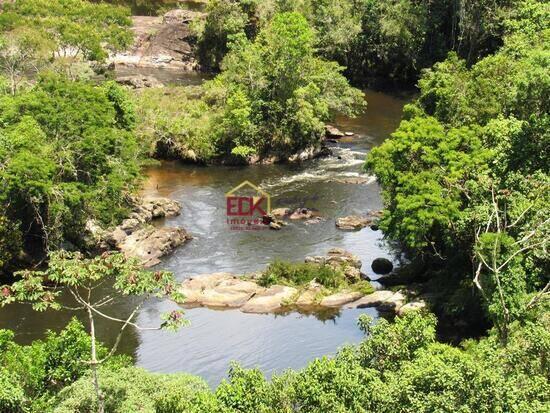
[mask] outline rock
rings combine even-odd
[[[270,215],[271,215],[276,218],[282,218],[286,216],[290,215],[291,211],[290,208],[276,208],[272,210]]]
[[[311,281],[306,290],[300,294],[295,304],[300,307],[310,307],[318,304],[318,297],[322,290],[322,286],[314,281]]]
[[[130,218],[123,220],[122,224],[118,226],[115,230],[121,230],[126,233],[130,233],[137,229],[139,225],[144,222],[136,218]]]
[[[345,136],[350,137],[355,135],[354,132],[348,131],[346,131],[345,134]]]
[[[216,307],[224,307],[237,308],[243,305],[255,294],[265,289],[253,282],[235,278],[231,279],[223,279],[218,283],[214,289],[205,290],[200,297],[200,303],[205,306]]]
[[[153,76],[147,76],[138,74],[138,75],[125,76],[119,77],[116,80],[117,83],[124,85],[129,86],[135,89],[149,88],[156,87],[163,87],[164,85]]]
[[[278,230],[282,229],[282,225],[283,226],[280,222],[276,222],[274,221],[269,223],[269,228],[274,230]]]
[[[286,286],[274,285],[264,291],[259,293],[250,299],[245,305],[241,307],[241,311],[248,313],[268,313],[279,309],[292,299],[292,298],[297,292],[296,288]]]
[[[373,224],[370,226],[371,230],[376,231],[377,231],[379,230],[379,226],[377,224]]]
[[[365,296],[351,303],[346,306],[348,308],[358,308],[377,307],[381,305],[393,296],[395,292],[384,290],[380,290]]]
[[[393,311],[398,312],[400,308],[404,305],[406,298],[401,292],[397,292],[380,304],[378,305],[378,309],[382,311]]]
[[[182,9],[174,9],[165,13],[162,18],[162,22],[165,24],[184,24],[189,23],[196,18],[201,15],[199,13],[188,10]]]
[[[187,10],[170,10],[163,17],[137,16],[132,16],[134,36],[134,43],[130,50],[111,56],[108,63],[138,67],[149,67],[185,70],[197,70],[199,66],[194,54],[194,49],[196,41],[196,36],[190,27],[192,20],[203,18],[204,14]]]
[[[321,300],[320,305],[326,307],[339,307],[343,305],[357,300],[361,298],[363,294],[359,292],[341,292],[327,296]]]
[[[328,251],[327,256],[309,256],[305,257],[305,263],[309,262],[324,265],[324,264],[336,266],[350,266],[359,269],[361,268],[362,264],[358,257],[347,251],[343,249],[339,248],[333,248]]]
[[[385,258],[377,258],[372,262],[371,266],[372,270],[377,274],[386,274],[390,273],[393,269],[393,265],[391,261]]]
[[[164,217],[171,217],[179,215],[181,212],[181,204],[174,200],[168,198],[160,197],[150,197],[144,198],[141,202],[141,207],[147,211],[151,212],[152,219]]]
[[[362,275],[359,269],[353,266],[345,266],[344,269],[344,274],[348,281],[352,282],[352,283],[360,281],[362,279]]]
[[[425,301],[421,300],[418,301],[415,301],[405,304],[398,309],[397,312],[398,315],[401,316],[409,312],[420,311],[428,307]]]
[[[198,304],[200,303],[203,291],[214,288],[223,281],[233,279],[235,275],[228,273],[221,272],[205,275],[201,275],[184,280],[179,290],[185,297],[184,302],[186,304]]]
[[[323,221],[323,218],[319,216],[312,218],[305,221],[305,224],[308,225],[317,224]]]
[[[121,243],[117,244],[117,248],[127,257],[135,257],[146,267],[154,266],[160,262],[159,258],[168,254],[176,248],[192,238],[183,228],[169,227],[158,228],[150,227],[146,227],[138,230],[126,237]]]
[[[127,237],[127,232],[125,232],[122,228],[118,227],[106,235],[104,239],[107,244],[112,247],[115,248],[119,248]]]
[[[368,218],[355,215],[339,218],[336,221],[336,225],[339,229],[346,230],[359,230],[371,224],[372,220]]]
[[[325,136],[329,138],[336,139],[337,139],[341,138],[345,136],[345,134],[339,130],[339,129],[332,125],[325,125]]]
[[[292,212],[292,213],[289,218],[292,220],[303,220],[310,219],[316,216],[319,216],[319,212],[312,210],[308,208],[299,208]]]
[[[288,162],[301,162],[313,159],[324,156],[328,156],[332,154],[332,152],[329,147],[323,146],[310,146],[299,152],[289,156],[287,159]]]

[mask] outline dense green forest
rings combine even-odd
[[[549,412],[550,400],[550,281],[548,249],[550,234],[549,188],[550,8],[548,2],[532,0],[481,1],[345,0],[209,0],[204,19],[194,22],[195,52],[203,70],[214,75],[200,86],[130,90],[105,77],[108,54],[128,48],[132,41],[130,11],[126,6],[80,0],[18,0],[0,3],[0,209],[0,302],[0,307],[17,301],[33,304],[37,311],[62,309],[61,286],[74,295],[76,308],[91,316],[89,327],[74,319],[67,327],[29,345],[17,344],[12,331],[0,330],[0,412],[183,412],[464,412]],[[391,137],[368,154],[364,169],[377,177],[386,206],[379,224],[386,238],[398,244],[409,262],[395,274],[396,284],[413,284],[433,297],[432,313],[421,311],[374,323],[363,315],[357,323],[366,336],[360,344],[343,348],[334,356],[312,361],[304,370],[283,372],[267,380],[261,371],[230,366],[229,378],[212,391],[202,379],[185,374],[155,374],[134,366],[131,359],[99,343],[94,334],[93,319],[103,302],[90,300],[91,285],[108,280],[120,296],[162,297],[175,295],[171,273],[145,271],[116,253],[92,254],[82,237],[87,221],[93,218],[106,227],[119,223],[129,212],[141,179],[141,167],[156,157],[175,158],[189,162],[238,164],[275,156],[280,160],[323,143],[326,125],[337,114],[355,115],[366,109],[361,88],[366,85],[416,88],[416,99],[405,107],[401,124]],[[437,340],[437,323],[481,325],[483,335],[451,344]],[[162,329],[177,329],[186,323],[180,311],[163,315]],[[132,313],[120,331],[132,324]]]

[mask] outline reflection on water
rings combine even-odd
[[[395,258],[383,241],[381,232],[367,228],[357,232],[344,232],[335,228],[335,219],[341,216],[364,213],[368,210],[381,208],[379,189],[373,178],[361,185],[338,183],[345,177],[369,177],[361,171],[365,156],[371,147],[381,142],[398,125],[403,101],[367,90],[368,112],[357,119],[338,118],[336,124],[343,130],[356,132],[358,136],[334,145],[334,156],[297,165],[271,165],[244,167],[204,167],[168,162],[148,169],[143,191],[147,195],[161,195],[176,199],[183,204],[182,214],[158,224],[184,226],[195,238],[165,259],[161,266],[174,272],[179,281],[192,275],[221,271],[241,273],[260,269],[275,258],[301,262],[306,255],[324,254],[331,247],[342,247],[359,256],[363,263],[363,272],[376,279],[369,266],[375,257]],[[362,335],[355,321],[361,312],[376,316],[374,309],[350,310],[316,316],[293,313],[284,316],[245,314],[237,310],[221,311],[197,308],[185,311],[192,325],[177,333],[132,331],[125,335],[121,347],[124,352],[135,355],[137,364],[153,371],[166,372],[187,372],[200,375],[214,385],[225,375],[230,361],[235,360],[248,367],[259,366],[269,374],[289,368],[300,368],[314,358],[333,353],[342,345],[359,341]],[[303,222],[293,222],[279,231],[230,231],[226,222],[224,193],[247,179],[272,195],[272,207],[308,207],[318,209],[325,220],[309,226]],[[0,311],[0,328],[16,329],[18,342],[26,342],[42,337],[46,328],[58,330],[66,324],[71,315],[63,312],[35,313],[25,306],[12,306]],[[139,315],[139,323],[146,325],[157,325],[159,314],[175,305],[164,301],[152,300],[145,305]],[[98,325],[99,338],[111,343],[116,337],[116,330],[109,322]],[[123,300],[105,311],[114,314],[127,314],[133,304]]]

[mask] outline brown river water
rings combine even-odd
[[[275,258],[303,262],[304,256],[325,254],[330,247],[342,247],[359,256],[363,263],[362,271],[376,279],[369,266],[375,257],[387,257],[397,263],[398,256],[382,239],[382,233],[366,228],[358,232],[342,232],[335,227],[334,219],[341,216],[365,213],[368,209],[381,209],[380,189],[372,177],[368,184],[342,184],[334,180],[352,177],[368,177],[361,170],[367,152],[386,138],[398,125],[405,100],[382,93],[366,90],[367,112],[354,119],[338,117],[335,124],[342,130],[355,132],[356,136],[333,145],[334,156],[295,165],[272,165],[241,167],[203,167],[169,162],[147,169],[143,190],[144,194],[166,196],[180,201],[183,206],[182,214],[157,225],[183,225],[195,238],[164,259],[160,267],[172,271],[179,281],[193,275],[222,271],[241,273],[261,269]],[[220,311],[198,308],[185,311],[191,325],[176,333],[126,331],[121,344],[121,351],[134,357],[137,365],[156,372],[186,372],[200,376],[215,386],[227,373],[229,363],[234,359],[246,367],[259,367],[268,375],[290,368],[301,368],[314,358],[332,354],[343,345],[360,341],[363,335],[357,327],[357,317],[364,312],[378,318],[376,309],[345,310],[314,314],[261,315],[241,313],[237,310]],[[245,179],[253,182],[272,195],[272,207],[308,207],[318,209],[325,220],[312,226],[296,221],[279,231],[231,231],[226,223],[224,194]],[[65,312],[36,313],[26,306],[14,305],[0,310],[0,328],[14,329],[18,342],[25,343],[43,337],[46,329],[61,330],[73,314]],[[169,301],[151,300],[141,310],[138,321],[144,325],[158,325],[160,313],[177,306]],[[98,328],[98,335],[104,342],[113,343],[117,330],[108,322],[102,322]],[[132,305],[131,299],[114,304],[107,311],[114,315],[127,314]],[[197,83],[196,76],[190,79],[178,73],[174,81],[178,83]],[[156,73],[169,78],[171,73]]]

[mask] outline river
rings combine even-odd
[[[184,226],[195,238],[164,259],[160,267],[173,271],[179,281],[193,275],[222,271],[241,273],[260,269],[275,258],[301,262],[306,255],[319,255],[334,247],[342,247],[359,256],[363,263],[363,272],[376,279],[369,266],[375,257],[385,257],[396,260],[391,248],[382,241],[382,233],[366,228],[357,232],[342,232],[335,227],[334,218],[381,208],[379,188],[374,180],[361,172],[366,153],[385,139],[398,125],[404,100],[382,93],[366,90],[368,106],[366,113],[354,119],[338,117],[335,124],[342,130],[355,132],[356,136],[333,145],[334,156],[315,160],[299,165],[271,165],[240,167],[199,167],[169,161],[147,169],[143,190],[144,195],[162,195],[180,201],[183,206],[182,215],[156,224]],[[357,327],[357,317],[364,312],[378,318],[375,309],[331,311],[319,314],[260,315],[243,313],[237,310],[220,311],[198,308],[186,310],[186,316],[192,324],[176,333],[127,331],[121,343],[121,352],[134,356],[137,365],[156,372],[186,372],[201,376],[214,386],[226,375],[230,361],[236,360],[246,367],[259,367],[268,375],[289,368],[301,368],[316,357],[333,354],[343,344],[360,342],[362,334]],[[308,207],[317,209],[326,220],[309,226],[302,222],[294,222],[279,231],[231,231],[226,223],[224,194],[244,180],[249,180],[270,194],[273,207]],[[13,305],[0,310],[0,328],[14,329],[18,342],[27,343],[43,336],[47,329],[60,330],[72,316],[65,312],[34,313],[28,306]],[[142,325],[158,325],[159,314],[176,306],[172,302],[152,300],[142,308],[138,318]],[[102,322],[98,328],[99,338],[112,344],[117,332],[109,322]],[[112,314],[126,314],[132,304],[129,300],[114,304],[108,311]],[[349,177],[369,177],[368,184],[346,184],[337,181]],[[195,77],[190,81],[180,74],[177,83],[196,83]]]

